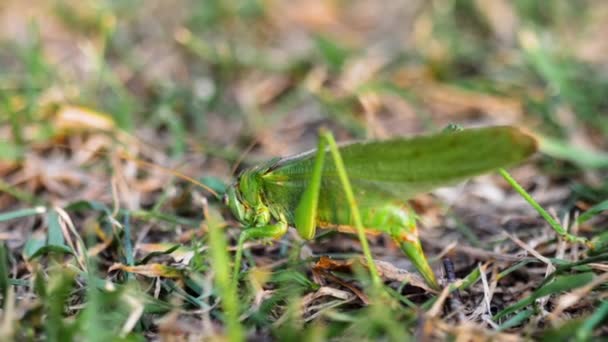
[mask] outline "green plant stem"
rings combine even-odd
[[[589,241],[585,238],[576,236],[568,233],[539,203],[535,201],[529,193],[504,169],[500,168],[498,171],[505,180],[532,206],[549,224],[556,233],[565,239],[570,242],[581,243],[589,245]]]
[[[12,196],[20,201],[25,202],[32,205],[38,205],[42,204],[42,201],[38,199],[32,194],[28,192],[15,187],[9,184],[2,180],[0,180],[0,192],[4,192]]]
[[[352,212],[353,219],[366,261],[368,265],[374,286],[379,287],[381,283],[381,280],[373,260],[362,222],[361,216],[356,203],[350,182],[348,178],[344,164],[336,143],[331,133],[323,129],[320,132],[322,138],[326,140],[335,163],[336,170],[343,187],[347,200]]]
[[[218,294],[221,299],[224,311],[229,341],[244,341],[243,330],[239,318],[239,307],[238,302],[236,281],[234,287],[231,283],[230,276],[230,261],[227,252],[227,244],[223,232],[215,218],[206,214],[207,220],[212,267],[215,272],[215,284],[218,290]]]

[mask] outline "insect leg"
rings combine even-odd
[[[295,226],[300,236],[305,239],[309,240],[313,238],[315,234],[317,221],[317,209],[324,161],[324,157],[326,153],[326,139],[322,136],[320,136],[312,172],[309,182],[299,201],[298,205],[295,211]]]
[[[283,236],[288,231],[288,225],[286,220],[282,220],[274,224],[263,226],[248,228],[242,231],[239,237],[236,253],[233,274],[233,283],[238,285],[238,277],[240,270],[244,243],[249,240],[256,239],[263,239],[268,238],[276,240]]]
[[[392,239],[398,244],[401,249],[409,258],[428,284],[437,290],[439,287],[433,271],[428,262],[419,240],[415,220],[411,219],[412,222],[400,227],[400,229],[392,232]]]
[[[369,227],[373,227],[376,230],[389,234],[414,265],[417,270],[423,277],[429,286],[435,289],[439,288],[435,275],[427,260],[423,250],[418,236],[416,224],[415,215],[408,207],[394,204],[386,204],[386,205],[363,212],[364,224]]]

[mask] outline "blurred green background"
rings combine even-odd
[[[302,136],[300,127],[327,121],[354,137],[378,137],[424,131],[452,122],[472,125],[509,123],[522,124],[564,139],[584,139],[582,143],[603,148],[608,131],[605,57],[608,45],[605,41],[607,6],[603,1],[373,1],[181,1],[177,3],[158,1],[42,1],[26,4],[8,0],[0,4],[0,79],[3,139],[22,146],[32,141],[44,141],[55,134],[53,119],[58,106],[71,103],[108,114],[119,128],[138,135],[143,129],[166,138],[162,145],[178,156],[194,145],[204,146],[205,152],[232,155],[255,140],[271,154],[283,154],[299,150]]]

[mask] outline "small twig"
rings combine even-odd
[[[126,303],[130,306],[132,310],[124,324],[119,335],[123,338],[132,331],[142,315],[145,307],[143,303],[135,297],[129,294],[127,294],[124,299],[125,299]]]
[[[460,279],[456,281],[450,286],[447,286],[443,288],[439,296],[431,308],[427,313],[428,318],[433,318],[437,316],[441,310],[449,294],[451,289],[460,287],[463,285],[463,281],[464,280]]]
[[[118,214],[120,209],[120,201],[118,191],[118,182],[116,176],[117,175],[115,175],[111,177],[111,190],[113,206],[112,214],[111,216],[115,218]]]
[[[487,315],[482,315],[482,320],[492,327],[492,329],[497,330],[498,330],[499,327],[500,326],[493,321],[492,322],[492,318],[491,314]]]
[[[547,265],[548,267],[547,271],[551,271],[547,273],[552,273],[555,269],[555,268],[549,259],[545,257],[532,248],[515,236],[507,232],[504,232],[505,235],[523,249],[530,253],[532,255],[539,260]]]
[[[437,317],[441,311],[442,308],[450,293],[450,287],[448,286],[449,287],[444,287],[442,291],[435,302],[431,308],[427,313],[428,317],[431,318]]]
[[[87,268],[85,262],[87,256],[85,252],[86,250],[85,244],[78,232],[68,213],[63,209],[59,207],[54,207],[54,209],[58,214],[61,219],[60,224],[68,242],[73,250],[79,254],[76,259],[80,266],[82,270],[86,272]],[[76,239],[76,249],[74,246],[67,230],[64,226],[65,225]]]
[[[444,248],[434,257],[437,259],[441,258],[442,259],[444,258],[457,247],[458,243],[458,241],[452,241],[451,243],[446,246],[442,247]]]
[[[522,261],[523,257],[511,254],[500,253],[488,251],[483,249],[465,245],[455,243],[448,246],[453,247],[453,251],[468,255],[477,259],[487,261],[492,260],[512,262]],[[424,244],[430,246],[443,248],[444,246],[440,241],[429,239],[425,239]]]
[[[486,311],[490,318],[492,316],[491,309],[491,295],[488,283],[487,277],[484,270],[482,272],[481,265],[477,266],[480,270],[480,277],[482,282],[484,295],[484,301],[486,309]]]
[[[487,317],[489,312],[491,318],[491,302],[493,295],[495,291],[495,286],[496,282],[494,279],[492,282],[492,287],[488,286],[488,283],[486,273],[485,273],[488,267],[488,263],[483,264],[478,265],[480,277],[482,282],[484,298],[470,315],[469,314],[468,321],[474,321],[482,317]],[[497,278],[494,275],[492,278],[493,279]],[[495,271],[494,267],[493,274]]]

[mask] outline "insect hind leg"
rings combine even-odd
[[[439,288],[435,275],[427,260],[418,236],[416,224],[415,215],[411,209],[406,206],[392,204],[388,204],[383,207],[368,213],[364,213],[365,226],[372,227],[378,230],[389,234],[414,265],[415,267],[429,285],[435,289]]]

